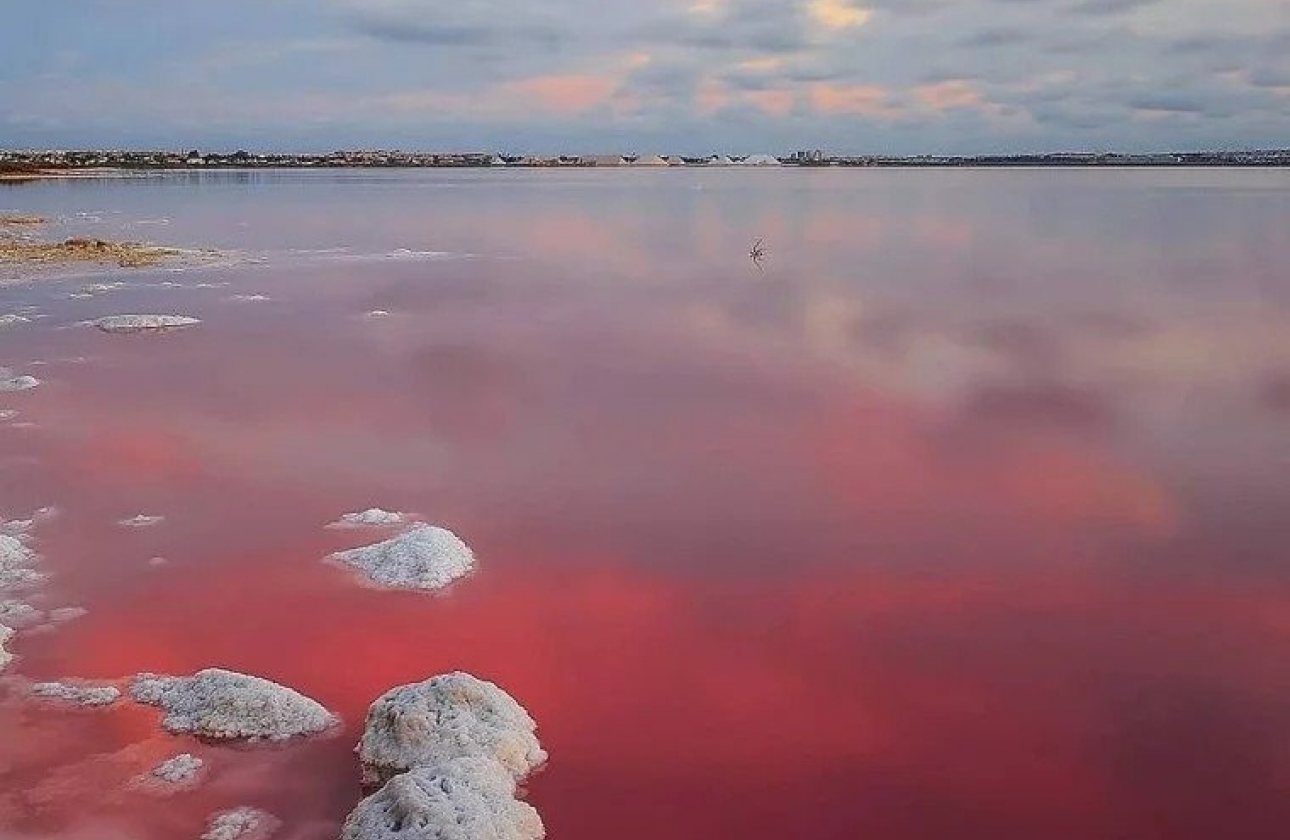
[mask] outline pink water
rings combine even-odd
[[[0,516],[57,506],[35,540],[50,576],[41,606],[84,605],[89,615],[52,631],[20,633],[8,677],[109,679],[220,666],[272,678],[319,699],[346,722],[335,737],[278,747],[216,747],[164,734],[153,709],[57,710],[0,687],[0,838],[195,838],[211,811],[248,804],[277,814],[284,838],[330,838],[358,798],[354,745],[366,705],[391,686],[459,668],[498,682],[530,709],[552,762],[528,784],[528,797],[558,840],[762,838],[1282,838],[1290,817],[1290,273],[1290,178],[1279,172],[795,172],[685,173],[312,173],[41,185],[0,191],[0,208],[70,217],[63,228],[246,251],[262,263],[103,278],[142,284],[84,300],[66,299],[86,277],[0,287],[0,312],[31,304],[49,317],[0,332],[0,363],[45,380],[35,391],[0,396],[31,427],[0,425]],[[463,535],[480,559],[481,571],[439,595],[374,591],[320,558],[369,536],[322,528],[339,514],[372,506],[414,511]],[[157,799],[122,789],[131,777],[184,750],[209,759],[210,779],[193,792]],[[107,336],[75,322],[133,310],[201,316],[201,327],[157,336]],[[154,529],[123,529],[114,523],[139,512],[167,517]],[[745,257],[758,236],[770,251],[763,271]]]

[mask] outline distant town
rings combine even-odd
[[[763,154],[741,156],[716,154],[703,156],[661,155],[512,155],[492,153],[440,153],[393,151],[338,151],[324,154],[236,152],[67,150],[0,150],[0,173],[12,176],[50,174],[62,171],[97,169],[158,170],[209,168],[416,168],[555,167],[980,167],[1157,167],[1180,166],[1269,167],[1290,166],[1290,149],[1250,151],[1210,151],[1149,154],[1079,153],[961,156],[923,155],[919,156],[833,155],[820,150],[798,151],[782,156]]]

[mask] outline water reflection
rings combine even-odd
[[[1212,173],[664,173],[324,175],[26,188],[34,209],[68,215],[97,206],[172,220],[164,235],[255,248],[437,249],[476,255],[459,261],[272,264],[219,275],[228,289],[130,289],[85,302],[61,298],[58,286],[0,288],[4,306],[39,299],[49,322],[0,334],[0,361],[86,357],[85,364],[46,366],[43,387],[10,400],[36,429],[0,429],[0,509],[11,515],[53,502],[63,514],[40,535],[57,598],[90,608],[79,623],[17,640],[24,677],[107,677],[223,665],[285,681],[337,709],[349,725],[339,738],[281,750],[210,749],[216,773],[200,792],[155,803],[119,793],[123,780],[183,741],[158,734],[149,710],[47,715],[11,698],[1,702],[0,755],[0,826],[21,835],[189,837],[214,808],[258,804],[288,819],[288,838],[328,838],[356,796],[351,742],[366,704],[390,685],[461,667],[500,682],[532,710],[553,761],[530,788],[553,837],[1052,837],[1274,838],[1288,820],[1290,680],[1278,666],[1290,649],[1284,359],[1290,356],[1283,245],[1268,225],[1290,216],[1290,191],[1251,187],[1267,174]],[[347,543],[322,523],[370,504],[418,511],[466,536],[484,570],[439,598],[364,590],[319,558]],[[69,325],[118,310],[179,309],[204,319],[201,328],[163,336],[110,337]],[[163,527],[128,532],[113,523],[140,510],[167,515]],[[282,306],[234,307],[222,302],[232,292],[266,293]],[[761,235],[771,250],[764,275],[747,264],[746,244]]]

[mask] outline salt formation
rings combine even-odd
[[[22,315],[15,313],[6,313],[0,316],[0,328],[3,328],[20,324],[29,323],[30,319]]]
[[[113,704],[120,698],[121,692],[115,686],[88,686],[62,682],[36,683],[31,690],[32,695],[41,698],[66,702],[85,707],[100,707]]]
[[[272,300],[268,296],[261,294],[234,294],[224,299],[229,302],[264,302]]]
[[[159,524],[164,521],[164,516],[139,514],[132,517],[120,520],[116,523],[123,527],[141,528],[150,527]]]
[[[0,624],[4,624],[16,630],[21,628],[39,624],[46,619],[46,613],[26,603],[11,599],[0,601]]]
[[[4,410],[0,410],[0,421],[8,421],[14,419],[18,416],[18,412],[16,410],[6,409]]]
[[[289,688],[261,678],[220,669],[206,669],[190,677],[163,676],[144,674],[136,676],[129,687],[134,701],[164,708],[163,726],[172,733],[187,733],[214,739],[284,740],[296,736],[323,732],[336,724],[338,719],[317,702]]]
[[[522,706],[498,686],[463,672],[455,672],[391,690],[376,700],[368,710],[364,732],[358,748],[365,785],[376,786],[417,766],[439,766],[454,758],[483,757],[491,759],[518,781],[547,760],[535,734],[536,724]]]
[[[29,586],[43,579],[43,575],[32,567],[37,557],[34,551],[27,546],[17,537],[7,534],[0,534],[0,591],[13,590]]]
[[[536,724],[523,708],[498,686],[459,671],[396,688],[379,697],[368,710],[363,736],[358,747],[365,789],[380,788],[357,805],[344,824],[340,840],[540,840],[546,833],[537,811],[517,798],[517,784],[547,759],[535,735]]]
[[[364,511],[343,514],[338,520],[329,524],[327,528],[338,529],[374,527],[387,527],[403,524],[409,516],[402,512],[392,512],[373,507]]]
[[[275,817],[258,809],[247,807],[243,807],[215,814],[209,821],[206,832],[202,835],[201,840],[265,840],[277,829],[279,822]]]
[[[390,312],[386,310],[372,310],[366,313],[367,317],[375,318],[388,317],[390,314]]]
[[[0,367],[0,392],[9,393],[29,390],[39,386],[42,382],[34,377],[27,375],[17,375],[10,368]]]
[[[376,793],[360,802],[344,823],[340,840],[540,840],[546,835],[539,813],[531,806],[515,798],[516,781],[497,763],[484,758],[458,758],[441,765],[417,769],[394,778]]]
[[[473,553],[461,539],[447,529],[428,525],[419,525],[390,539],[374,544],[335,553],[330,559],[355,567],[376,583],[388,587],[430,590],[439,589],[470,572],[475,562]]]
[[[15,657],[5,647],[8,642],[14,635],[14,630],[5,625],[0,624],[0,671],[3,671]]]
[[[128,786],[132,789],[139,790],[156,795],[167,796],[195,787],[200,781],[205,762],[201,759],[188,753],[184,753],[164,760],[148,771],[130,779]]]
[[[199,319],[178,315],[131,314],[104,317],[91,322],[96,328],[109,333],[127,333],[168,330],[195,325],[201,323]]]

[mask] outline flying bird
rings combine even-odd
[[[749,257],[760,270],[762,267],[762,262],[766,255],[766,250],[762,239],[758,238],[749,252]]]

